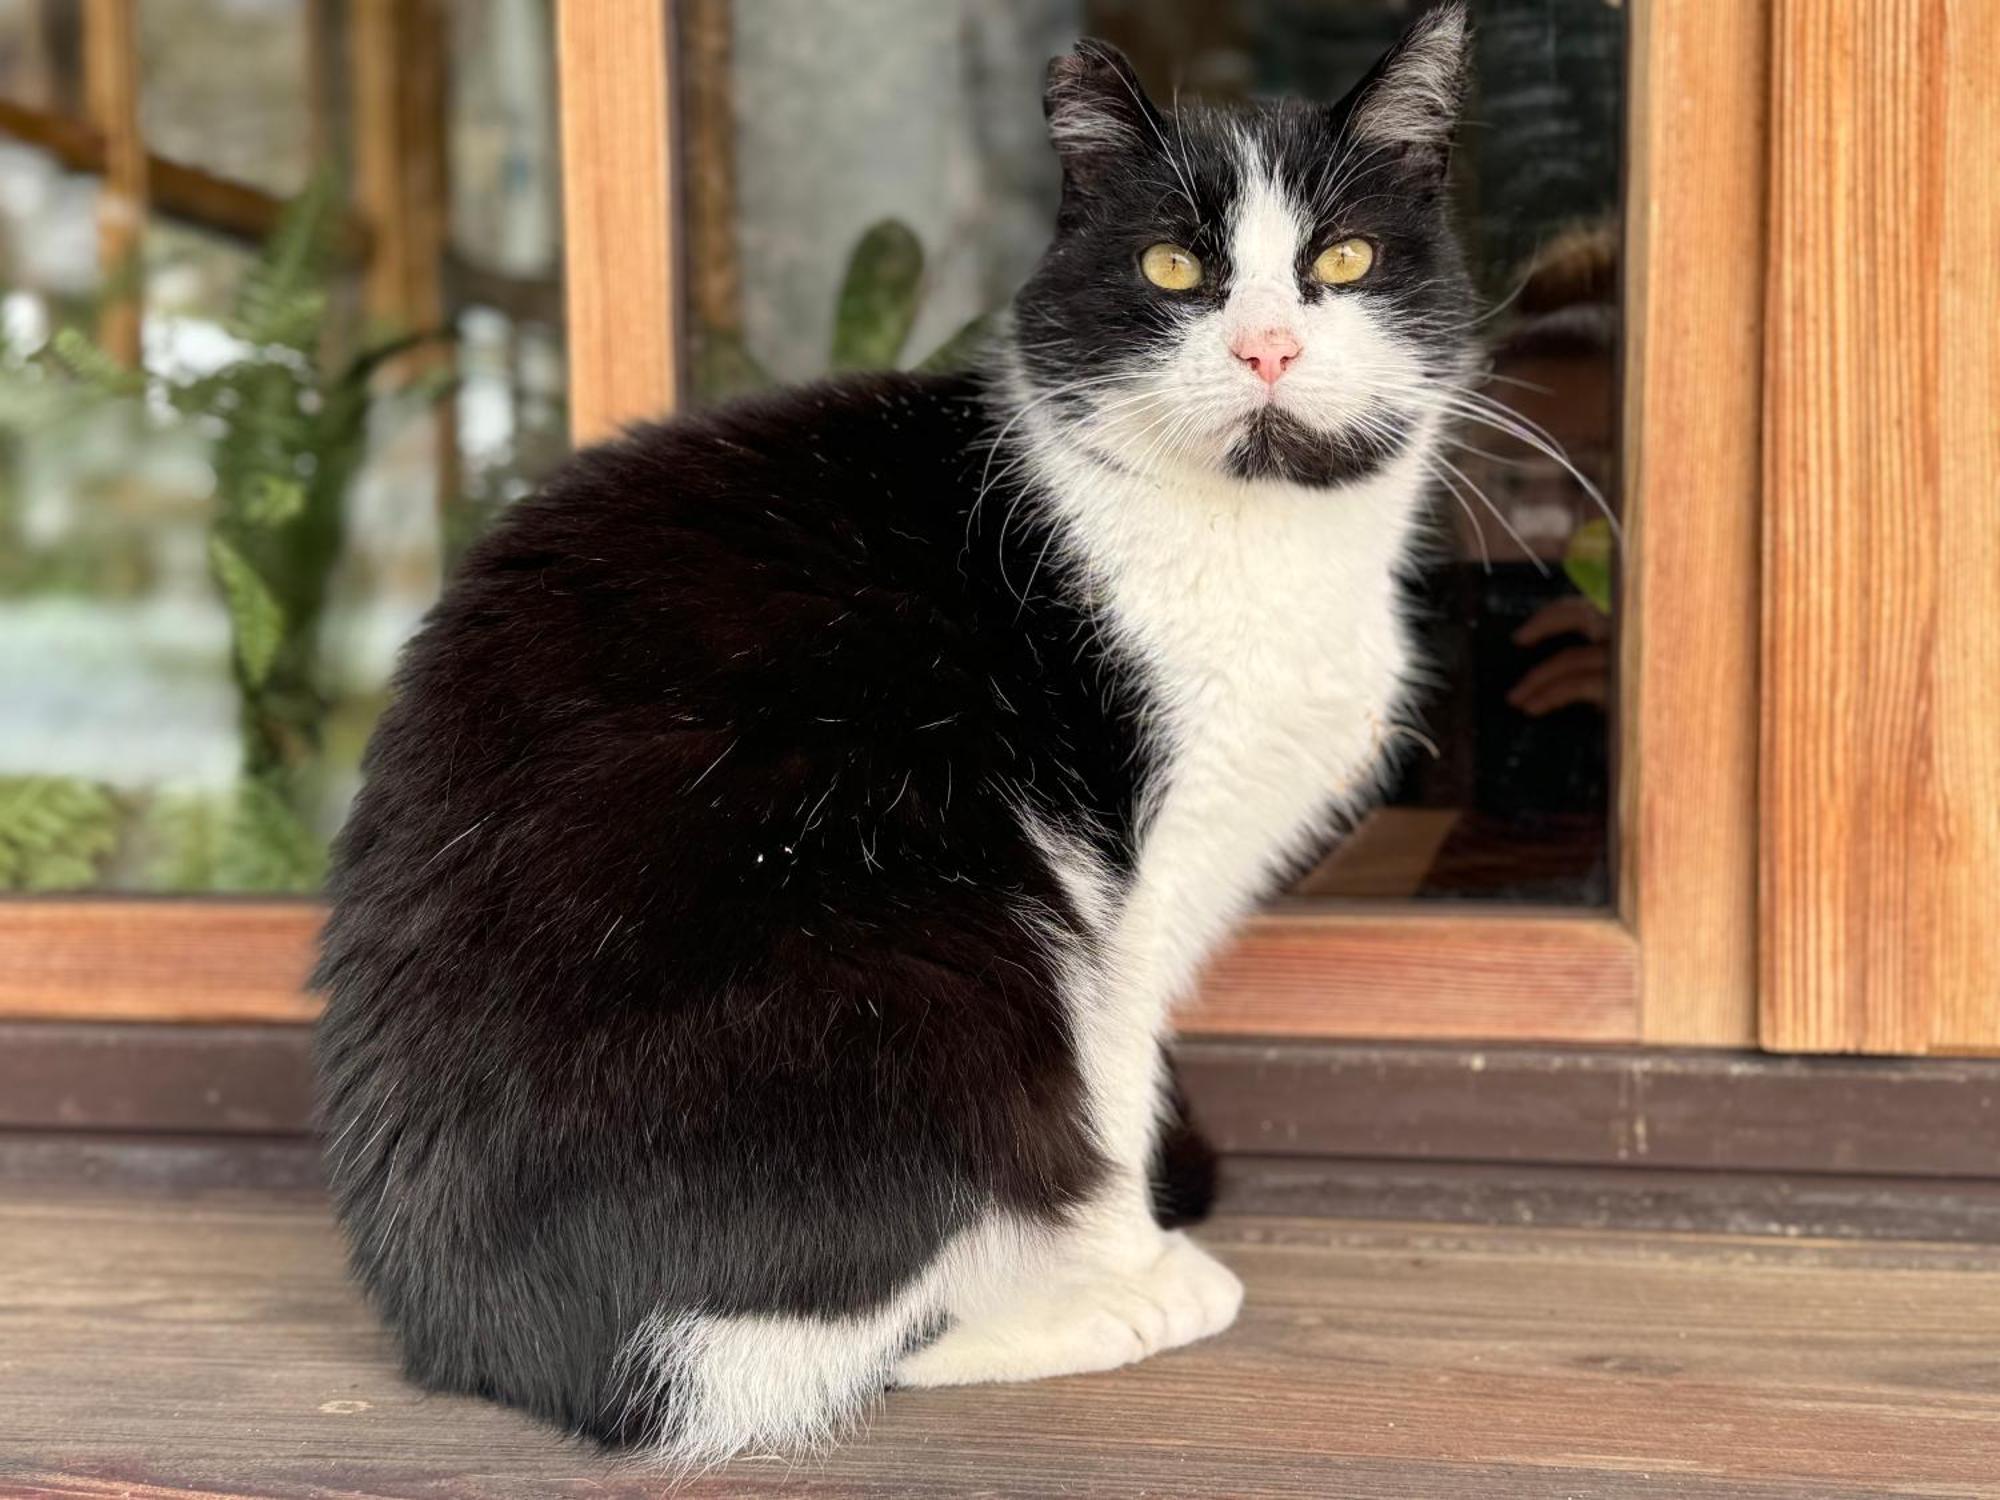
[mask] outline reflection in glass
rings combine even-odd
[[[1420,7],[1394,0],[1027,0],[1009,4],[831,0],[807,10],[779,0],[685,0],[680,9],[687,80],[689,362],[697,400],[860,365],[919,365],[1006,302],[1046,243],[1058,182],[1037,106],[1046,59],[1086,33],[1118,44],[1159,99],[1289,94],[1332,100],[1354,82]],[[1506,433],[1468,425],[1439,495],[1440,542],[1413,588],[1413,615],[1436,681],[1387,803],[1299,884],[1300,895],[1607,903],[1612,535],[1595,499],[1567,468]],[[1478,91],[1457,159],[1460,207],[1476,278],[1487,300],[1491,373],[1481,389],[1551,438],[1598,491],[1615,496],[1619,222],[1624,10],[1608,0],[1478,0]]]

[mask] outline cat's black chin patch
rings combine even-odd
[[[1236,478],[1281,480],[1315,486],[1329,486],[1359,481],[1377,472],[1401,452],[1408,438],[1408,423],[1398,418],[1376,417],[1366,431],[1319,432],[1279,408],[1265,407],[1252,418],[1225,460],[1229,471]]]

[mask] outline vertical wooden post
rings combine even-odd
[[[397,333],[441,331],[447,320],[442,266],[448,238],[449,192],[445,130],[449,20],[442,0],[348,0],[348,53],[353,141],[353,197],[372,234],[363,284],[363,307],[374,324]],[[449,531],[461,481],[455,403],[447,396],[433,410],[438,505]],[[397,362],[402,375],[434,368],[450,358],[447,346],[437,342]]]
[[[1632,13],[1626,218],[1625,556],[1620,612],[1619,840],[1621,909],[1639,937],[1643,1036],[1659,1044],[1746,1045],[1756,1038],[1757,676],[1761,354],[1770,0],[1645,0]]]
[[[571,432],[578,445],[606,437],[629,421],[662,415],[673,408],[677,396],[678,326],[675,263],[675,173],[671,60],[672,7],[668,0],[558,0],[557,21],[565,228],[565,267]]]
[[[372,236],[363,297],[368,313],[379,322],[403,331],[436,328],[443,315],[441,258],[446,236],[448,190],[443,143],[443,114],[446,86],[443,15],[435,0],[349,0],[349,64],[352,96],[353,194]]]
[[[141,86],[135,0],[86,0],[83,50],[87,109],[105,144],[105,168],[99,210],[99,255],[109,291],[100,317],[99,340],[108,352],[128,366],[140,363],[143,303],[140,263],[148,197],[148,160],[139,120]]]
[[[742,351],[744,330],[741,264],[737,249],[737,204],[735,188],[735,144],[731,66],[733,27],[733,0],[679,0],[677,11],[682,52],[679,159],[686,191],[680,264],[688,286],[684,312],[690,383],[699,392],[705,371],[715,372],[721,360]]]
[[[2000,873],[2000,257],[2000,18],[1988,0],[1778,0],[1775,25],[1764,555],[1763,1042],[1778,1049],[1889,1052],[2000,1049],[2000,940],[1991,914]]]

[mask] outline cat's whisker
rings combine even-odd
[[[1464,387],[1439,384],[1431,386],[1401,385],[1395,388],[1396,394],[1413,403],[1457,419],[1481,425],[1509,437],[1554,462],[1577,483],[1609,522],[1615,539],[1623,540],[1622,525],[1597,485],[1572,462],[1556,440],[1538,424],[1507,407]]]
[[[1490,575],[1493,566],[1487,540],[1477,514],[1449,476],[1426,456],[1425,465],[1463,511],[1471,527],[1479,548],[1483,571]]]
[[[1441,455],[1433,455],[1432,460],[1457,478],[1476,496],[1542,577],[1550,577],[1551,570],[1507,518],[1501,508],[1495,504],[1475,482],[1452,462]]]

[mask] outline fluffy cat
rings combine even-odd
[[[1447,413],[1469,366],[1469,288],[1448,218],[1445,169],[1468,66],[1464,6],[1432,8],[1340,104],[1160,111],[1115,50],[1088,41],[1051,64],[1045,104],[1065,177],[1057,228],[991,367],[968,376],[853,377],[633,431],[575,458],[473,550],[407,655],[337,857],[317,985],[329,996],[317,1047],[329,1174],[355,1268],[423,1386],[504,1400],[575,1432],[684,1466],[826,1439],[888,1387],[1011,1380],[1110,1368],[1226,1329],[1242,1297],[1236,1276],[1163,1218],[1202,1209],[1206,1159],[1183,1123],[1162,1053],[1173,1005],[1235,921],[1370,791],[1411,670],[1398,596]]]

